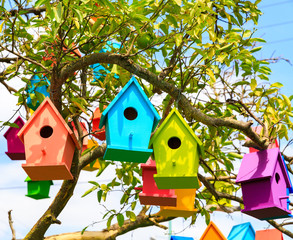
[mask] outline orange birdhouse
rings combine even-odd
[[[176,207],[166,206],[161,206],[158,215],[168,217],[189,217],[193,215],[198,211],[194,208],[194,204],[196,192],[197,189],[175,189],[175,195],[177,196],[177,200]]]
[[[100,164],[98,159],[95,160],[91,163],[85,166],[82,170],[90,171],[94,171],[100,168]],[[93,149],[99,146],[97,142],[93,140],[89,139],[91,140],[88,140],[87,150],[88,149]]]
[[[26,164],[23,164],[22,166],[32,181],[52,180],[73,179],[70,169],[75,148],[80,149],[77,139],[56,108],[49,98],[46,98],[19,132],[18,136],[25,145],[26,159]]]
[[[99,108],[97,108],[94,112],[94,114],[92,120],[92,125],[93,123],[92,130],[93,134],[92,135],[96,137],[98,139],[102,141],[106,139],[105,130],[105,126],[103,126],[100,130],[99,126],[101,117],[101,113]]]
[[[266,230],[262,230],[256,231],[255,236],[255,240],[283,240],[283,237],[282,232],[277,229],[268,229]]]
[[[215,224],[211,221],[210,222],[200,239],[201,240],[227,240],[226,238]]]

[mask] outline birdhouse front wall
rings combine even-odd
[[[154,116],[137,89],[133,83],[110,110],[107,115],[106,128],[107,145],[116,146],[128,149],[147,149],[149,142],[154,120]]]
[[[197,174],[199,163],[199,158],[198,145],[197,143],[180,120],[174,114],[169,121],[166,126],[157,137],[153,143],[154,155],[158,172],[157,176],[170,176],[174,177],[178,176],[196,176]],[[177,149],[176,140],[180,145]],[[174,140],[173,146],[172,144],[172,140]]]
[[[26,164],[23,165],[23,167],[32,180],[49,180],[60,179],[58,178],[50,178],[49,176],[54,173],[50,172],[50,170],[43,169],[44,172],[39,172],[40,177],[42,174],[43,178],[37,178],[29,171],[32,169],[27,169],[31,166],[51,166],[66,165],[67,171],[69,171],[71,167],[72,159],[74,153],[75,145],[72,139],[67,130],[59,118],[52,116],[55,116],[53,109],[49,108],[43,108],[39,115],[34,120],[27,128],[24,133],[24,139],[26,155]],[[66,179],[71,179],[72,177],[70,171]],[[34,172],[36,170],[31,170]]]

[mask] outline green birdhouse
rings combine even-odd
[[[27,182],[27,196],[37,200],[46,198],[50,198],[49,196],[50,186],[54,184],[53,183],[52,180],[46,181],[32,181],[29,176],[25,180],[25,182]]]
[[[199,162],[199,156],[203,154],[202,143],[189,126],[178,111],[174,108],[169,114],[150,140],[150,146],[152,146],[154,151],[154,158],[156,162],[157,170],[157,174],[153,176],[159,189],[184,189],[199,188],[199,185],[197,177]]]

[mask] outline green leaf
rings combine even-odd
[[[274,87],[279,88],[283,87],[283,84],[282,84],[278,82],[277,82],[273,84],[269,87]]]
[[[136,220],[136,216],[134,212],[130,211],[126,211],[126,215],[131,221],[135,221]]]
[[[182,0],[175,0],[176,4],[179,6],[181,6],[182,2]]]
[[[107,223],[107,228],[109,231],[111,224],[112,220],[115,215],[112,215],[108,218]]]
[[[283,100],[284,98],[285,103],[288,107],[288,110],[291,111],[291,101],[290,100],[286,95],[282,94]]]
[[[5,21],[3,21],[0,25],[0,34],[2,31],[2,29],[4,25]]]
[[[175,43],[178,48],[182,42],[183,36],[182,34],[179,34],[175,35]]]
[[[261,50],[262,48],[262,46],[258,47],[256,47],[250,50],[251,53],[253,53]]]
[[[35,4],[35,7],[38,7],[46,3],[46,2],[50,2],[50,0],[37,0]]]
[[[227,154],[228,156],[229,157],[241,159],[243,158],[243,156],[237,153],[233,152],[230,152]]]
[[[119,214],[118,212],[117,217],[118,224],[121,228],[124,222],[124,216],[120,213]]]
[[[255,90],[257,86],[257,82],[256,79],[251,79],[251,81],[250,86],[252,91],[254,91]]]
[[[102,196],[103,192],[102,190],[99,190],[97,193],[98,202],[100,203],[101,201]]]

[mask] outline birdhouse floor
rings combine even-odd
[[[8,157],[12,160],[25,160],[25,153],[23,152],[18,152],[20,153],[14,152],[5,152]]]
[[[158,174],[155,174],[154,177],[155,181],[157,185],[158,189],[197,189],[200,187],[199,184],[198,178],[195,176],[181,176],[183,177],[175,176],[162,176]]]
[[[24,196],[26,196],[32,198],[36,200],[50,198],[48,195],[38,194],[28,194]]]
[[[241,210],[241,212],[261,220],[273,219],[280,218],[284,218],[288,217],[289,214],[291,214],[291,211],[282,209],[275,206],[271,207],[269,207],[260,209],[252,210],[248,211],[244,209],[245,210]]]
[[[55,165],[47,165],[27,164],[22,164],[22,166],[25,171],[32,181],[56,180],[72,180],[73,178],[72,174],[71,174],[70,170],[65,164]]]
[[[128,162],[145,163],[148,159],[152,153],[154,151],[151,149],[130,149],[114,146],[107,146],[107,148],[103,158],[105,160],[121,161]]]
[[[195,214],[197,211],[197,209],[191,210],[181,209],[175,208],[177,209],[167,209],[161,208],[161,209],[157,214],[157,215],[165,217],[184,217],[186,218],[195,215]]]
[[[176,196],[164,195],[153,194],[153,195],[142,193],[140,193],[139,196],[140,203],[145,205],[149,205],[166,206],[173,206],[175,207],[177,202],[177,198]]]

